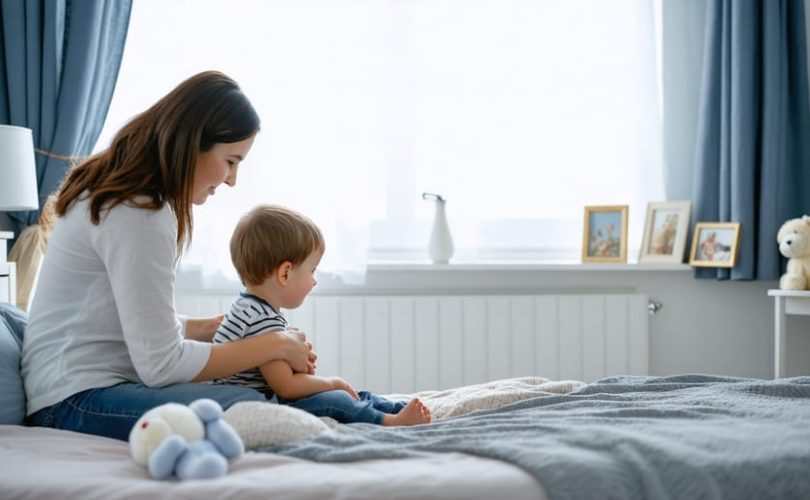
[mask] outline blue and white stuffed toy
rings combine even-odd
[[[218,478],[228,473],[228,460],[241,456],[244,452],[244,443],[233,427],[224,420],[222,407],[215,401],[208,399],[199,399],[187,406],[176,403],[167,403],[149,410],[138,420],[130,432],[129,441],[133,459],[138,463],[147,467],[151,476],[156,479],[165,479],[175,475],[179,480]]]

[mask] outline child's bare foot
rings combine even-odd
[[[388,426],[399,426],[414,425],[430,423],[432,419],[430,411],[419,398],[413,398],[398,414],[385,414],[383,418],[383,425]]]

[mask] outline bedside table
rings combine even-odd
[[[774,322],[774,378],[781,378],[786,376],[787,357],[788,351],[787,343],[788,337],[788,316],[794,315],[799,316],[810,316],[810,291],[795,291],[776,289],[768,290],[768,295],[774,297],[775,301]],[[791,339],[798,342],[810,347],[810,327],[803,331],[789,332],[793,335],[797,333],[802,336]],[[810,359],[810,349],[803,349],[805,361]],[[793,348],[789,352],[794,353]],[[809,370],[804,374],[810,374]],[[805,370],[807,365],[805,362]]]
[[[5,302],[16,306],[16,265],[7,261],[7,240],[13,239],[13,232],[0,231],[0,302]]]

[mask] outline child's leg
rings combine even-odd
[[[429,410],[419,398],[414,398],[407,403],[397,414],[384,414],[383,425],[388,426],[400,426],[426,424],[432,422],[432,416]]]
[[[378,396],[374,397],[368,393],[361,395],[361,400],[355,400],[346,391],[334,390],[320,393],[294,401],[284,400],[279,398],[279,402],[304,410],[317,416],[325,416],[333,418],[342,423],[349,423],[362,422],[389,426],[412,425],[429,423],[433,420],[429,410],[417,397],[406,403],[393,403]],[[397,413],[385,413],[374,407],[373,401],[379,402],[383,406],[389,405],[397,410]]]
[[[358,394],[361,400],[366,400],[370,401],[373,407],[384,413],[394,414],[398,413],[407,405],[408,401],[393,401],[368,391],[359,391]]]
[[[377,424],[382,424],[384,414],[375,408],[369,399],[356,400],[344,390],[332,390],[319,393],[293,401],[279,398],[280,403],[298,408],[320,417],[330,417],[342,423],[354,423],[359,422]]]

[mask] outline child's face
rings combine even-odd
[[[283,298],[284,302],[281,307],[291,309],[299,307],[303,302],[306,297],[317,283],[314,274],[321,259],[323,254],[319,249],[312,253],[300,264],[296,265],[289,271],[288,280],[288,284]]]

